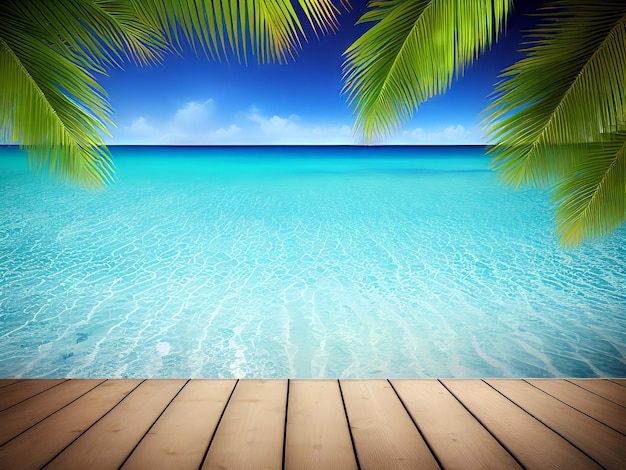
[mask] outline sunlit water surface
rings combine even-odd
[[[500,184],[489,169],[483,148],[292,148],[195,148],[121,147],[113,149],[118,181],[103,192],[89,192],[59,184],[29,172],[25,156],[14,148],[0,148],[0,377],[497,377],[626,376],[626,231],[623,227],[603,241],[567,251],[557,244],[549,193],[528,189],[514,192]]]

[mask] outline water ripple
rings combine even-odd
[[[251,170],[214,174],[210,166],[179,176],[149,166],[139,171],[139,163],[129,158],[118,163],[119,182],[104,193],[87,193],[37,179],[25,172],[8,172],[0,190],[0,377],[491,377],[626,376],[625,229],[598,243],[567,251],[556,245],[547,195],[533,191],[511,192],[500,187],[491,173],[483,171],[349,171],[345,161],[340,171],[265,172],[263,178]]]

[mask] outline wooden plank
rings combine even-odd
[[[406,469],[439,469],[438,464],[389,383],[385,380],[341,380],[340,384],[359,463],[361,470],[383,468]]]
[[[626,389],[619,384],[612,381],[599,379],[567,379],[571,382],[577,385],[618,404],[621,406],[626,407]]]
[[[604,467],[611,469],[622,469],[626,458],[626,437],[578,411],[564,404],[542,391],[523,381],[517,381],[502,379],[492,379],[485,381],[528,412],[590,456]]]
[[[526,381],[576,409],[626,435],[626,408],[618,405],[572,383],[565,380],[547,379],[534,379]]]
[[[282,463],[284,430],[288,380],[239,380],[218,427],[202,468],[207,469],[248,468],[281,469]]]
[[[0,379],[0,388],[7,387],[5,386],[11,385],[15,383],[22,381],[26,379]]]
[[[626,387],[626,378],[611,378],[609,380],[620,385],[624,387]]]
[[[471,415],[443,385],[436,380],[392,380],[391,382],[424,437],[444,468],[479,468],[483,469],[522,468],[515,460],[479,422]]]
[[[602,468],[578,449],[538,421],[481,380],[461,379],[450,379],[441,381],[445,387],[453,393],[456,397],[502,444],[523,465],[527,468],[546,468],[583,469]]]
[[[186,380],[146,380],[129,394],[113,409],[84,433],[49,464],[47,468],[54,469],[81,468],[116,469],[120,467],[139,441],[150,428],[169,403],[185,384]]]
[[[65,379],[58,379],[54,380],[50,379],[30,379],[14,383],[7,386],[0,390],[0,412],[14,405],[65,381]]]
[[[39,423],[0,448],[0,468],[10,468],[19,462],[19,468],[23,470],[41,468],[83,433],[87,429],[116,405],[142,381],[139,380],[108,380],[66,407]]]
[[[222,413],[237,381],[233,380],[190,380],[168,407],[124,464],[123,469],[154,468],[198,469],[201,464]]]
[[[329,469],[348,470],[357,468],[355,457],[338,381],[334,380],[290,380],[285,450],[285,468],[320,469]]]
[[[0,414],[0,422],[2,425],[0,428],[0,444],[4,443],[66,405],[104,381],[102,380],[68,380],[3,411]]]

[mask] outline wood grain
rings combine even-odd
[[[1,412],[0,413],[0,422],[2,425],[0,428],[0,445],[6,442],[76,399],[80,396],[99,385],[104,380],[69,380],[51,388]]]
[[[348,470],[357,468],[356,462],[338,382],[334,380],[290,380],[286,435],[285,456],[285,468],[308,469],[327,469]]]
[[[515,381],[503,379],[485,381],[490,385],[508,397],[512,401],[573,444],[607,469],[623,469],[626,461],[626,448],[623,435],[576,410],[562,403],[551,396],[523,381]]]
[[[626,388],[615,382],[607,380],[581,379],[568,379],[568,381],[618,404],[623,407],[626,407]]]
[[[109,380],[24,380],[0,381],[0,402],[8,405],[0,415],[0,467],[9,470],[48,468],[219,468],[315,468],[360,469],[465,468],[559,468],[569,469],[622,468],[626,457],[626,437],[623,433],[623,407],[619,404],[626,386],[607,379],[400,380]]]
[[[219,425],[202,468],[207,469],[244,469],[248,468],[281,469],[282,465],[284,431],[288,380],[239,380]]]
[[[493,437],[457,400],[438,380],[391,380],[392,384],[419,428],[424,437],[445,469],[461,469],[474,468],[489,469],[522,468],[515,460]]]
[[[129,393],[140,384],[141,380],[108,380],[80,398],[39,423],[0,448],[0,468],[7,469],[14,468],[22,470],[41,468],[75,440],[86,430],[113,408]]]
[[[402,469],[439,469],[438,464],[388,381],[384,380],[341,380],[340,383],[360,467],[364,470],[385,468]]]
[[[123,466],[124,469],[150,469],[157,468],[198,469],[202,461],[223,411],[236,383],[236,380],[194,380],[187,383],[140,443]]]
[[[25,380],[26,379],[0,379],[0,389],[9,385]]]
[[[186,380],[146,380],[125,397],[122,401],[84,433],[49,464],[48,469],[65,469],[74,468],[87,469],[91,468],[106,469],[118,469],[122,464],[139,441],[153,424],[164,409],[185,384]]]
[[[582,452],[560,436],[545,426],[539,421],[481,380],[471,380],[449,379],[441,381],[482,424],[487,429],[491,432],[512,455],[527,468],[559,468],[577,470],[602,468]]]
[[[626,435],[626,408],[622,407],[611,401],[601,398],[589,391],[565,380],[543,379],[526,380],[532,385],[540,389],[591,417]]]
[[[32,397],[65,381],[65,379],[33,379],[29,380],[25,380],[13,383],[3,388],[0,392],[0,411],[2,411]]]

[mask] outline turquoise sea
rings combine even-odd
[[[525,188],[515,193],[498,182],[482,147],[112,147],[118,180],[104,191],[92,192],[70,187],[29,172],[26,157],[14,147],[0,147],[0,377],[362,377],[626,377],[626,226],[599,242],[567,250],[557,244],[549,193]]]

